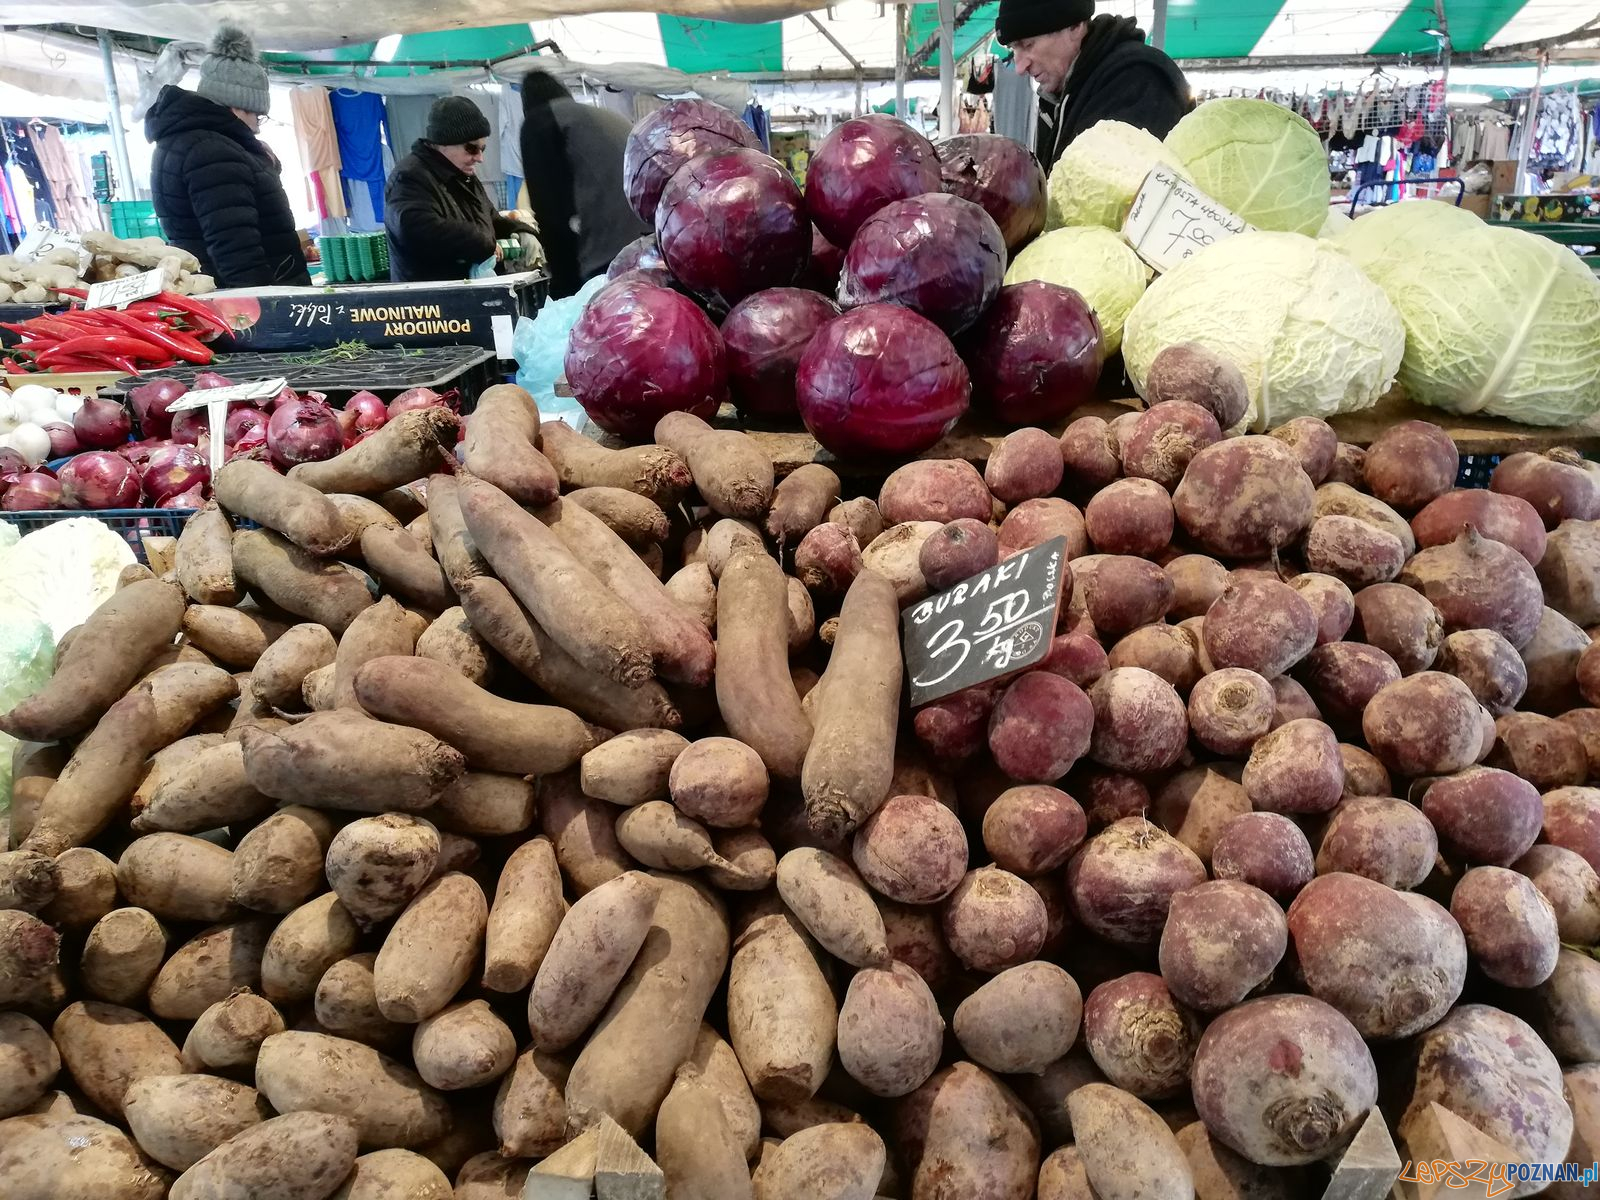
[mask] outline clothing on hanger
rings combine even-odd
[[[313,84],[292,88],[290,95],[293,122],[303,167],[307,172],[338,171],[341,167],[340,148],[327,89]]]
[[[520,88],[510,84],[502,84],[496,102],[497,122],[495,126],[500,144],[501,165],[507,181],[513,207],[515,194],[510,181],[514,176],[519,182],[525,175],[521,154],[521,134],[523,123],[523,106]]]
[[[98,213],[85,194],[82,181],[81,165],[65,144],[60,129],[49,123],[45,123],[37,136],[36,149],[43,172],[48,180],[57,211],[58,228],[83,232],[97,228],[99,224]]]

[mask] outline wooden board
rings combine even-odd
[[[1487,456],[1568,446],[1590,455],[1600,452],[1600,416],[1566,428],[1531,426],[1492,418],[1457,417],[1440,410],[1414,404],[1393,392],[1370,409],[1333,418],[1331,423],[1343,441],[1365,447],[1391,426],[1407,420],[1423,420],[1439,425],[1450,435],[1463,455]],[[843,476],[882,476],[898,463],[867,460],[839,460],[826,451],[805,430],[765,429],[743,425],[731,405],[724,405],[714,422],[720,428],[744,428],[771,458],[780,477],[807,463],[822,462]],[[962,458],[981,466],[1009,429],[982,416],[969,414],[942,440],[919,458]],[[1071,416],[1048,427],[1058,435],[1070,421],[1085,416],[1098,416],[1109,421],[1140,406],[1138,400],[1093,400],[1078,408]],[[604,444],[618,446],[624,443],[607,437]]]

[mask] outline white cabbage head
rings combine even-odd
[[[1326,221],[1331,189],[1326,153],[1315,130],[1301,116],[1268,101],[1242,98],[1223,98],[1204,103],[1181,119],[1166,137],[1166,148],[1178,158],[1186,176],[1204,192],[1259,229],[1316,235]]]
[[[1177,168],[1177,158],[1160,140],[1141,128],[1115,120],[1103,120],[1088,128],[1068,146],[1049,175],[1046,230],[1069,226],[1098,225],[1119,231],[1138,190],[1150,170],[1159,165]]]
[[[1327,417],[1372,406],[1394,381],[1406,342],[1400,317],[1381,290],[1329,243],[1297,234],[1259,231],[1224,239],[1158,278],[1134,307],[1124,329],[1123,354],[1129,376],[1142,396],[1151,363],[1162,348],[1192,341],[1235,363],[1246,381],[1250,402],[1244,425],[1261,431],[1300,416]]]
[[[1102,331],[1105,355],[1115,353],[1121,343],[1124,321],[1145,290],[1151,274],[1148,267],[1119,235],[1100,225],[1064,228],[1044,233],[1016,255],[1004,277],[1005,285],[1040,280],[1075,289],[1094,311]]]
[[[1398,378],[1411,400],[1459,414],[1484,414],[1536,425],[1568,425],[1600,413],[1600,282],[1571,250],[1532,233],[1496,227],[1450,204],[1417,200],[1383,208],[1359,218],[1333,243],[1382,287],[1404,322],[1408,342]]]

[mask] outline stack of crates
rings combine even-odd
[[[165,237],[152,201],[113,201],[108,204],[112,233],[117,237],[127,239],[147,237]]]
[[[384,281],[389,278],[389,254],[386,234],[381,233],[346,235],[324,235],[318,240],[327,284]]]

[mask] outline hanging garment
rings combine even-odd
[[[390,148],[397,148],[396,153],[402,158],[407,148],[423,138],[426,131],[428,113],[437,95],[399,95],[388,95],[384,97]]]
[[[303,166],[307,172],[336,171],[341,168],[340,149],[327,89],[322,87],[308,85],[294,88],[291,92],[291,106],[294,126]]]
[[[1008,61],[1001,64],[997,71],[993,102],[995,132],[1011,138],[1032,150],[1037,129],[1037,98],[1029,77],[1018,73]]]
[[[474,174],[486,185],[503,184],[505,171],[502,160],[503,146],[500,138],[492,136],[486,139],[484,156]],[[496,130],[498,118],[496,96],[475,88],[463,87],[455,90],[453,94],[467,97],[477,106],[491,130]],[[496,189],[491,186],[487,188],[492,197]]]
[[[85,193],[80,165],[76,156],[68,150],[59,128],[49,123],[45,123],[36,143],[36,150],[56,204],[59,229],[84,232],[97,228],[100,224],[97,211]]]
[[[13,159],[24,177],[31,195],[34,221],[55,227],[57,222],[55,202],[38,154],[33,129],[28,123],[20,119],[8,118],[5,123],[7,135],[11,143]]]
[[[501,168],[507,181],[508,202],[514,206],[515,190],[511,182],[514,176],[518,182],[525,175],[521,155],[521,132],[523,121],[523,108],[520,88],[503,83],[496,99],[497,122],[495,126],[500,147]]]
[[[770,153],[770,123],[766,110],[759,104],[752,102],[746,106],[741,119],[756,135],[764,151]]]
[[[1503,161],[1511,158],[1511,126],[1496,121],[1485,128],[1482,135],[1481,146],[1478,157],[1491,161]]]
[[[383,98],[377,93],[339,89],[328,94],[330,112],[335,131],[342,172],[347,179],[362,181],[384,178],[382,127],[384,112]]]

